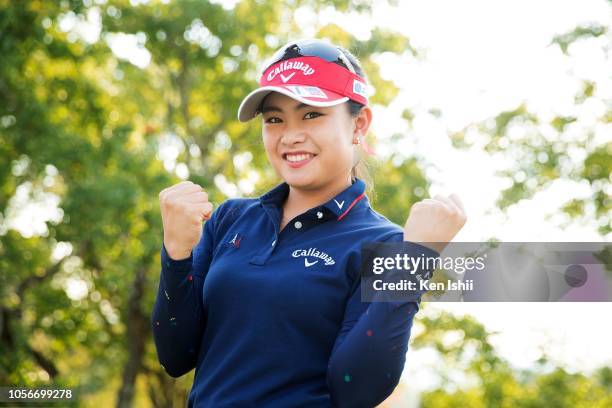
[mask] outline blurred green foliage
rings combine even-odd
[[[441,358],[439,364],[443,367],[440,386],[422,395],[422,407],[467,407],[471,408],[488,407],[522,407],[529,408],[552,407],[606,407],[612,405],[612,384],[610,380],[612,371],[609,367],[603,366],[589,375],[582,373],[573,373],[555,365],[549,357],[546,350],[540,350],[540,357],[532,370],[522,370],[514,368],[505,360],[498,355],[490,340],[496,332],[487,332],[481,324],[469,316],[457,316],[449,314],[442,314],[424,317],[419,323],[426,328],[413,338],[411,345],[416,348],[433,348]],[[474,385],[458,388],[457,378],[461,378],[465,383]]]
[[[497,202],[501,209],[505,209],[523,199],[527,199],[551,186],[553,182],[561,180],[587,184],[590,192],[587,196],[575,194],[568,189],[567,202],[562,208],[570,220],[596,221],[599,233],[604,237],[612,233],[612,139],[609,129],[612,122],[612,104],[605,92],[599,92],[599,86],[607,86],[584,79],[579,79],[582,85],[574,97],[573,111],[582,117],[558,114],[545,119],[530,110],[526,103],[478,123],[473,123],[450,136],[456,148],[465,148],[481,142],[487,152],[511,158],[510,164],[498,173],[509,181],[509,186],[503,190]],[[581,27],[553,39],[551,46],[559,46],[566,55],[574,42],[594,40],[608,33],[608,27],[600,26]],[[601,50],[609,54],[609,48],[604,45]],[[467,134],[477,135],[468,142]]]

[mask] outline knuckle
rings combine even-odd
[[[443,203],[439,202],[435,202],[437,203],[433,203],[433,207],[437,213],[445,213],[447,210],[446,206]]]
[[[162,198],[161,199],[162,205],[166,207],[171,207],[171,204],[170,206],[172,196],[169,194],[164,194]]]
[[[173,209],[178,209],[180,208],[182,203],[181,202],[179,198],[174,196],[172,197],[167,198],[166,203],[167,207]]]
[[[411,213],[416,214],[420,214],[422,212],[423,206],[421,205],[416,204],[414,205],[413,205],[410,211]]]

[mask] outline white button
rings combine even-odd
[[[323,217],[323,213],[319,211],[318,213],[317,211],[317,218],[320,219]]]
[[[275,239],[272,243],[272,246],[274,246],[276,242],[276,241]]]
[[[294,224],[294,225],[296,229],[300,229],[302,227],[302,223],[300,221],[296,221]]]

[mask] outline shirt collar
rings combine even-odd
[[[326,208],[336,216],[337,220],[341,220],[357,205],[361,203],[366,204],[368,201],[365,191],[365,182],[357,177],[352,184],[333,198],[317,208]],[[280,208],[289,193],[289,185],[284,182],[275,187],[271,190],[260,197],[260,202],[262,206],[272,205]]]

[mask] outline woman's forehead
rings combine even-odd
[[[293,105],[297,106],[300,102],[286,95],[282,94],[278,92],[272,91],[264,98],[263,102],[263,106],[266,106],[268,104],[272,104],[292,107]]]
[[[269,111],[268,107],[277,108],[283,111],[295,111],[303,109],[310,107],[320,110],[332,110],[337,106],[327,107],[317,107],[303,103],[303,102],[296,100],[286,95],[273,91],[264,98],[261,105],[263,111]]]

